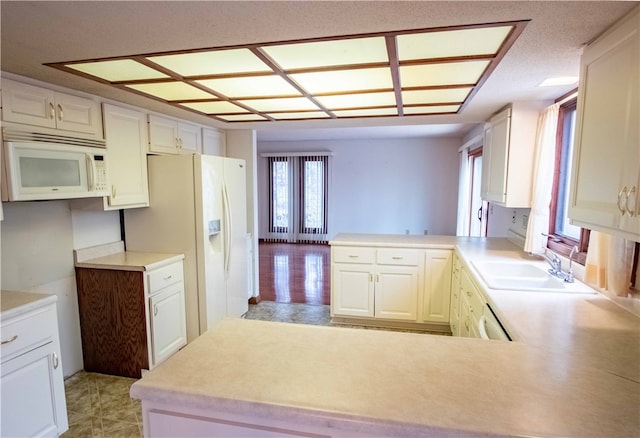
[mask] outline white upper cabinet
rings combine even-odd
[[[187,153],[200,153],[202,149],[202,128],[198,125],[183,122],[173,119],[161,117],[154,115],[149,115],[149,152],[154,153],[176,154]]]
[[[105,210],[140,207],[149,206],[147,171],[146,150],[148,141],[146,125],[146,115],[141,112],[104,103],[104,120],[107,149],[109,179],[111,183],[110,196],[105,198]]]
[[[582,56],[577,115],[575,145],[569,216],[576,225],[620,235],[629,239],[640,241],[640,124],[639,98],[640,78],[640,7],[633,11],[586,48]]]
[[[100,117],[100,106],[98,102],[90,99],[58,92],[44,88],[5,79],[2,83],[2,117],[5,122],[11,122],[61,130],[78,133],[89,134],[102,138],[102,129]]]
[[[224,131],[220,131],[216,129],[210,128],[202,128],[202,154],[221,156],[226,156],[226,136]]]
[[[483,162],[481,192],[484,200],[506,207],[515,208],[529,208],[531,203],[531,194],[534,154],[538,115],[550,103],[545,101],[522,101],[514,102],[491,118],[485,133],[483,149]]]

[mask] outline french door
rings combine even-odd
[[[327,215],[329,172],[329,154],[299,155],[278,155],[268,156],[269,202],[268,214],[269,238],[273,240],[291,242],[323,242],[327,240]]]
[[[488,215],[488,202],[483,200],[481,196],[482,162],[482,148],[469,152],[470,188],[469,231],[468,236],[478,236],[483,237],[487,235]]]

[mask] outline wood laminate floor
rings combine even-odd
[[[282,303],[293,303],[313,305],[330,305],[330,245],[278,243],[270,243],[260,242],[259,247],[259,284],[260,298],[265,301],[270,301]]]

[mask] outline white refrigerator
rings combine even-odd
[[[248,311],[248,268],[246,237],[246,168],[244,160],[204,155],[165,155],[148,157],[148,168],[150,207],[124,210],[125,240],[127,251],[139,251],[184,254],[185,300],[188,342],[190,342],[215,325],[226,316],[239,317]]]

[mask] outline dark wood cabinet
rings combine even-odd
[[[81,268],[76,267],[76,274],[84,366],[85,371],[129,377],[140,378],[142,369],[149,369],[147,321],[145,306],[144,271],[133,271]]]

